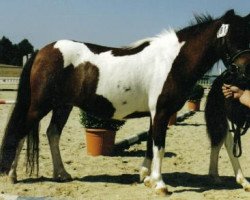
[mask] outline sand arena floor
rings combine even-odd
[[[139,168],[144,156],[146,143],[137,144],[133,146],[116,156],[110,157],[98,156],[100,157],[93,157],[86,155],[85,133],[83,128],[79,122],[79,109],[75,108],[71,114],[62,134],[60,146],[61,151],[66,170],[73,176],[74,180],[66,183],[57,183],[52,180],[52,165],[50,151],[46,134],[46,130],[50,119],[50,114],[43,119],[41,124],[40,139],[40,168],[39,177],[29,177],[25,172],[24,160],[25,149],[22,153],[18,168],[18,183],[14,185],[8,182],[6,177],[0,177],[0,194],[10,194],[39,197],[43,196],[50,197],[55,197],[55,199],[146,199],[166,199],[166,198],[155,195],[153,190],[144,186],[139,180]],[[185,200],[216,199],[220,200],[225,199],[229,200],[240,199],[250,199],[250,193],[245,192],[241,187],[236,184],[232,168],[230,164],[229,159],[224,148],[221,150],[219,165],[219,171],[224,183],[220,185],[216,185],[211,181],[207,175],[209,163],[209,156],[210,152],[209,141],[207,137],[203,111],[205,99],[205,97],[202,102],[202,110],[184,121],[172,127],[168,131],[168,135],[166,141],[166,151],[162,169],[163,178],[173,194],[167,198],[168,200]],[[130,136],[148,130],[148,118],[137,119],[129,120],[126,124],[117,134],[116,141],[121,140]],[[243,154],[240,159],[245,176],[250,178],[250,144],[250,134],[246,134],[243,138]],[[2,137],[12,105],[0,105],[0,138]],[[0,92],[0,98],[9,99],[13,99],[16,93],[12,92]],[[180,112],[185,112],[185,108]]]

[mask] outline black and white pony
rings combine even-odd
[[[205,116],[208,134],[211,141],[211,151],[209,173],[217,182],[221,182],[218,172],[218,164],[219,152],[223,144],[224,143],[232,165],[236,178],[237,183],[241,184],[245,190],[250,191],[250,185],[244,176],[238,160],[242,153],[241,144],[241,135],[245,134],[250,126],[250,109],[242,104],[237,100],[232,98],[228,99],[225,98],[222,92],[222,87],[224,83],[231,84],[239,87],[242,89],[250,89],[250,49],[242,51],[235,55],[230,62],[224,63],[227,65],[227,70],[220,75],[213,83],[208,95],[205,110]]]
[[[150,129],[148,134],[146,154],[140,172],[141,179],[146,185],[155,189],[157,193],[167,194],[168,191],[161,174],[162,159],[165,151],[165,140],[168,121],[171,115],[183,106],[192,87],[219,59],[223,59],[227,56],[232,56],[239,50],[248,49],[249,35],[248,27],[250,15],[243,17],[235,15],[234,11],[230,10],[220,18],[214,19],[205,16],[197,18],[197,23],[176,32],[170,29],[155,37],[143,40],[125,48],[114,48],[68,40],[61,40],[50,44],[41,49],[37,54],[33,56],[25,67],[22,73],[15,107],[6,129],[1,148],[0,165],[0,172],[8,174],[15,183],[17,177],[16,173],[17,161],[26,135],[28,139],[27,155],[28,163],[32,171],[38,165],[39,141],[38,130],[39,122],[48,112],[52,111],[52,118],[47,133],[52,155],[53,165],[53,177],[57,180],[67,180],[72,178],[66,171],[60,156],[59,143],[61,133],[73,106],[77,106],[89,113],[100,118],[110,118],[121,119],[134,112],[148,112],[151,118]]]

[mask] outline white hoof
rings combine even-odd
[[[250,192],[250,184],[247,185],[243,187],[246,192]]]
[[[247,192],[250,192],[250,184],[244,177],[243,179],[237,180],[235,181],[239,184],[242,185],[243,189]]]
[[[146,167],[141,167],[140,172],[140,181],[143,182],[146,177],[150,175],[150,170]]]
[[[242,172],[238,172],[237,176],[236,177],[236,182],[241,185],[243,186],[241,187],[243,187],[245,191],[250,192],[250,184],[247,180],[243,175]]]
[[[167,187],[163,181],[164,180],[155,180],[149,176],[147,176],[144,180],[145,187],[146,186],[154,189],[157,195],[167,196],[172,194],[172,193],[168,191]]]

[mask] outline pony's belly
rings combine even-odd
[[[115,107],[115,112],[113,116],[114,119],[122,119],[131,114],[137,112],[145,112],[149,111],[148,107],[149,106],[145,105],[140,104],[140,105],[135,104],[133,105],[129,105],[125,106]]]
[[[113,92],[112,95],[106,95],[106,99],[111,103],[115,110],[112,118],[117,119],[122,119],[127,116],[135,112],[145,112],[149,111],[148,105],[148,101],[145,95],[144,95],[139,92],[132,94],[129,95],[124,93],[117,93]]]

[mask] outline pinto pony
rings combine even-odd
[[[209,173],[216,182],[221,182],[218,172],[218,163],[219,153],[221,148],[224,143],[232,165],[236,178],[237,183],[239,183],[246,191],[250,191],[250,185],[244,176],[237,157],[240,157],[242,152],[241,147],[241,135],[246,133],[250,125],[250,109],[242,104],[237,100],[230,98],[226,100],[222,92],[222,87],[224,83],[236,85],[242,89],[250,89],[250,48],[249,50],[243,51],[239,54],[225,72],[224,72],[218,77],[214,81],[208,95],[205,110],[205,116],[207,128],[207,132],[211,141],[211,149]],[[232,133],[230,132],[234,132],[234,138]],[[231,124],[231,127],[228,125]]]
[[[183,106],[192,87],[219,59],[224,59],[228,56],[232,56],[239,50],[247,49],[249,37],[247,30],[250,16],[242,17],[235,14],[232,9],[216,20],[206,16],[197,17],[197,23],[178,31],[169,30],[155,37],[146,39],[124,48],[112,48],[98,45],[67,40],[61,40],[50,44],[41,49],[30,61],[25,67],[21,77],[20,85],[18,91],[17,102],[9,122],[2,143],[0,161],[0,172],[9,174],[13,181],[17,181],[16,170],[18,157],[25,137],[28,136],[28,164],[33,170],[38,159],[39,147],[38,126],[39,122],[48,112],[52,111],[52,118],[48,128],[47,133],[52,155],[53,165],[53,177],[57,180],[67,180],[72,178],[64,168],[59,149],[59,141],[62,130],[73,106],[79,107],[87,112],[100,118],[108,118],[121,119],[135,112],[149,112],[151,120],[147,143],[147,149],[140,173],[141,179],[146,185],[155,189],[157,193],[167,194],[168,190],[162,178],[161,171],[162,160],[165,150],[165,139],[168,121],[171,115]]]

